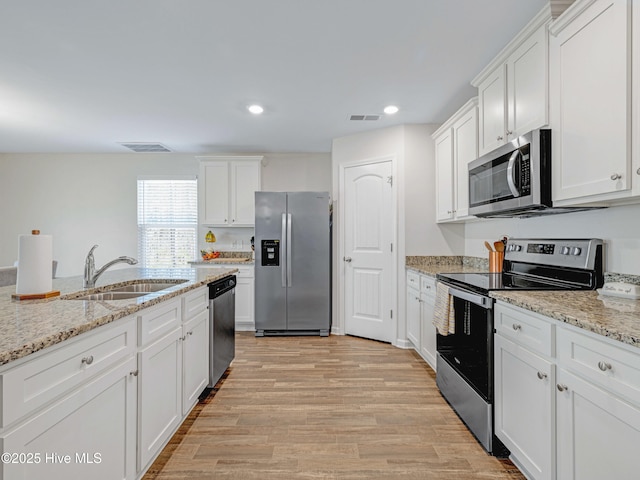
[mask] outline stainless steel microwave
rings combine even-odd
[[[553,207],[551,191],[551,129],[537,129],[521,136],[470,163],[469,167],[469,213],[478,217],[527,217],[571,212],[591,209],[588,207]]]

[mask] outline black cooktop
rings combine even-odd
[[[489,291],[504,290],[575,290],[577,286],[545,279],[535,279],[517,274],[505,273],[443,273],[437,275],[437,279],[451,285],[474,290],[480,293],[485,293]]]

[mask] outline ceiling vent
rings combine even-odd
[[[154,153],[171,152],[171,150],[159,143],[149,143],[135,142],[133,143],[121,143],[119,144],[137,153]]]
[[[382,115],[373,114],[363,115],[365,114],[362,114],[358,115],[352,115],[348,118],[352,121],[376,121],[380,119]]]

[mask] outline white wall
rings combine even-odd
[[[533,238],[602,238],[605,242],[605,271],[640,275],[640,205],[615,206],[606,209],[525,219],[488,219],[475,221],[466,225],[465,255],[486,257],[486,250],[483,245],[483,240],[495,240],[501,236]]]
[[[434,142],[431,136],[440,125],[405,125],[405,168],[406,172],[404,186],[405,210],[405,254],[410,256],[431,255],[457,255],[464,250],[465,245],[464,232],[464,224],[436,224],[435,149]]]
[[[18,235],[38,229],[44,234],[52,234],[54,241],[54,258],[59,261],[58,276],[82,275],[85,255],[93,244],[100,244],[94,255],[98,266],[120,255],[137,256],[136,180],[139,175],[198,175],[198,163],[194,155],[188,154],[0,154],[0,252],[0,265],[12,265],[17,258]],[[267,165],[263,171],[263,189],[312,189],[331,190],[331,166],[329,154],[302,155],[303,162],[296,163],[294,155],[267,154]],[[248,231],[238,236],[249,241]],[[315,174],[308,175],[310,168]]]

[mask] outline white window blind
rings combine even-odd
[[[187,262],[195,260],[197,247],[197,181],[195,177],[181,178],[139,178],[137,184],[138,212],[138,254],[142,266],[149,268],[189,267]]]

